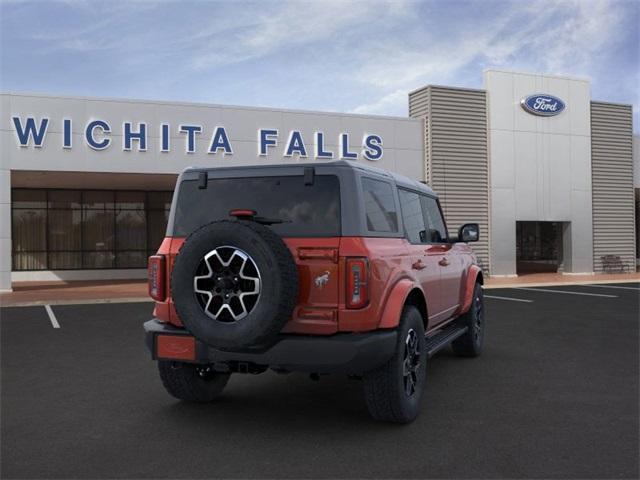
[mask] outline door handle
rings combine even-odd
[[[419,270],[426,268],[426,266],[420,259],[418,260],[412,264],[412,269]]]
[[[438,262],[440,266],[448,266],[450,262],[448,260],[446,257],[444,257]]]

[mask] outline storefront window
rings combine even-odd
[[[82,205],[82,192],[77,190],[50,190],[47,195],[48,205],[49,209],[80,209]],[[41,191],[34,191],[39,192],[48,193],[45,191]]]
[[[13,211],[13,222],[12,227],[14,259],[14,268],[24,270],[36,270],[45,269],[47,264],[46,245],[46,208],[35,208],[31,207]],[[30,202],[26,202],[22,205],[34,205]]]
[[[169,209],[164,210],[148,210],[147,213],[147,245],[151,247],[147,252],[148,256],[156,253],[158,247],[164,238],[169,215]]]
[[[13,190],[12,195],[13,204],[15,208],[23,208],[27,209],[40,208],[46,208],[47,205],[46,200],[46,190]]]
[[[144,192],[118,192],[116,204],[116,260],[118,268],[141,268],[146,266],[147,248],[147,213],[145,209],[145,196]]]
[[[12,194],[12,220],[13,270],[99,269],[110,268],[146,268],[147,256],[155,253],[164,236],[173,192],[144,192],[136,191],[13,189]]]

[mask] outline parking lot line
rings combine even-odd
[[[504,300],[519,302],[528,303],[533,303],[533,300],[515,298],[496,296],[488,295],[484,295],[485,298],[489,298],[493,299]]]
[[[640,291],[640,288],[635,287],[615,286],[611,285],[591,284],[581,284],[578,286],[582,286],[596,288],[607,288],[618,289],[631,290]]]
[[[587,296],[591,296],[611,298],[618,298],[618,295],[599,294],[593,293],[580,292],[561,290],[553,290],[549,289],[533,288],[517,287],[516,290],[522,290],[542,292],[552,293],[569,294]]]
[[[59,324],[53,311],[50,305],[44,305],[44,307],[48,315],[53,328],[60,328],[60,324]]]

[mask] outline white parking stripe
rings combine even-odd
[[[591,296],[611,298],[618,298],[618,296],[616,295],[599,294],[591,293],[580,292],[561,290],[553,290],[549,289],[533,288],[517,287],[518,290],[524,290],[531,291],[552,293],[569,294],[587,296]]]
[[[533,300],[504,297],[498,296],[484,295],[485,298],[497,299],[501,300],[505,300],[518,302],[529,303],[533,303]]]
[[[611,285],[588,284],[587,284],[580,284],[579,286],[589,287],[596,288],[605,288],[620,289],[631,290],[640,291],[640,288],[634,287],[615,286]]]
[[[44,307],[48,315],[53,328],[60,328],[60,325],[57,320],[50,305],[44,305]]]

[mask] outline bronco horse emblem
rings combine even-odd
[[[320,289],[321,289],[327,284],[329,280],[330,272],[326,271],[322,274],[315,278],[315,285]]]

